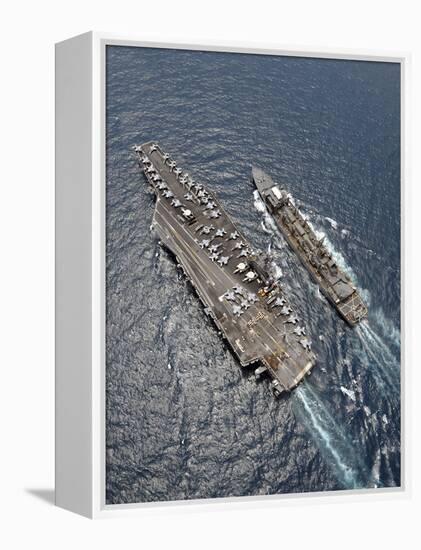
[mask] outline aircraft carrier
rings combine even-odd
[[[252,179],[258,191],[268,210],[272,215],[284,237],[309,272],[314,281],[318,284],[321,291],[345,321],[352,325],[356,324],[367,315],[367,309],[360,296],[349,277],[341,270],[324,244],[323,239],[319,240],[307,220],[295,205],[293,199],[287,191],[273,181],[271,177],[262,170],[256,167],[252,167]]]
[[[176,162],[157,143],[150,142],[134,147],[147,180],[156,195],[156,202],[152,225],[162,242],[173,254],[204,304],[206,314],[210,316],[222,335],[227,341],[243,367],[259,362],[255,372],[258,379],[265,371],[271,376],[273,393],[278,396],[294,389],[311,370],[315,363],[315,356],[311,349],[311,342],[301,321],[293,311],[281,286],[268,272],[264,263],[254,251],[213,194],[179,167]]]

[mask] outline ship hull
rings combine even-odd
[[[344,320],[351,326],[358,324],[367,314],[367,309],[358,292],[349,278],[336,264],[328,250],[318,238],[307,220],[295,206],[289,194],[272,180],[268,175],[258,168],[252,167],[252,178],[262,199],[280,231],[291,248],[309,273],[312,279],[318,286],[321,292]]]
[[[305,335],[305,329],[292,310],[282,290],[265,272],[244,236],[229,217],[215,196],[201,185],[196,183],[189,175],[176,167],[176,163],[156,144],[147,143],[135,148],[147,180],[156,196],[156,201],[152,224],[161,241],[173,254],[205,307],[205,312],[213,321],[243,367],[259,362],[256,377],[265,371],[271,376],[274,394],[279,395],[289,392],[295,388],[311,370],[315,363],[315,356],[311,349],[311,343]]]

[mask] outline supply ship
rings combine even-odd
[[[215,195],[177,166],[177,162],[156,143],[149,142],[134,148],[147,180],[156,196],[156,201],[152,224],[162,242],[172,253],[192,284],[204,306],[205,313],[210,317],[237,357],[243,368],[256,363],[255,375],[258,379],[264,372],[269,374],[275,395],[279,396],[294,389],[312,369],[315,363],[315,358],[305,326],[293,310],[280,284],[274,278],[260,256],[255,252],[225,211]]]
[[[273,181],[271,177],[262,170],[256,167],[252,167],[252,179],[258,191],[260,196],[286,240],[308,271],[313,279],[319,286],[320,290],[345,321],[351,325],[355,325],[367,315],[367,309],[360,296],[349,277],[341,270],[324,244],[323,239],[319,240],[310,224],[295,205],[293,199],[287,191]]]

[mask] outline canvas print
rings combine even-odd
[[[399,487],[401,482],[400,324],[400,64],[394,63],[107,45],[106,54],[106,504],[118,504]]]

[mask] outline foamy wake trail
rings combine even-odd
[[[264,232],[270,235],[272,235],[273,234],[271,230],[267,227],[264,220],[261,221],[261,226]]]
[[[401,335],[400,331],[389,318],[386,317],[382,309],[380,308],[375,310],[374,310],[371,316],[375,324],[379,329],[385,339],[392,343],[395,347],[400,349],[401,341]]]
[[[377,334],[367,322],[362,322],[360,325],[361,329],[368,341],[373,344],[373,347],[376,348],[385,361],[395,365],[398,364],[395,357],[381,337]]]
[[[253,190],[254,204],[256,210],[262,213],[266,212],[266,207],[264,203],[261,199],[258,191],[256,189],[254,192]]]
[[[381,457],[381,452],[379,448],[376,452],[376,455],[375,460],[372,467],[372,477],[375,482],[374,485],[376,488],[379,484],[380,477]]]
[[[336,469],[342,481],[347,488],[358,488],[362,484],[358,481],[355,467],[350,466],[348,462],[352,456],[352,445],[345,441],[345,438],[331,416],[314,393],[308,387],[300,386],[295,392],[299,400],[303,407],[303,411],[306,415],[311,424],[310,431],[317,434],[317,438],[324,448],[324,449],[331,457],[334,463]],[[346,449],[347,458],[343,457],[336,444],[338,440],[342,448]]]
[[[325,220],[328,221],[332,228],[336,230],[338,227],[338,222],[335,220],[329,217],[325,217]]]
[[[373,329],[365,320],[359,324],[358,330],[360,334],[362,342],[366,344],[381,362],[387,366],[394,367],[396,372],[398,372],[399,361],[397,359],[385,342]]]
[[[277,233],[277,228],[275,223],[272,217],[268,212],[264,203],[261,199],[259,194],[257,190],[253,192],[254,200],[254,205],[257,211],[263,214],[263,219],[261,223],[263,230],[268,234],[273,235]]]
[[[357,331],[364,350],[368,359],[372,360],[377,366],[380,371],[381,379],[391,388],[395,390],[399,390],[399,362],[390,350],[384,341],[365,320],[357,327]]]

